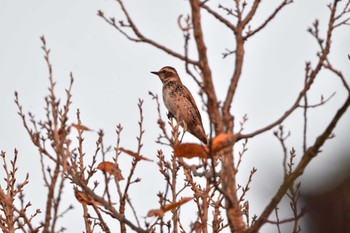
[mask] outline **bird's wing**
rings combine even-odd
[[[197,115],[199,116],[200,122],[202,125],[202,120],[201,115],[199,111],[195,101],[192,95],[189,90],[188,90],[186,86],[182,85],[185,92],[185,96],[191,103],[195,109]]]

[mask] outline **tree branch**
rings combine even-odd
[[[262,225],[268,221],[268,218],[271,213],[276,207],[291,186],[295,182],[298,177],[302,175],[305,169],[310,162],[320,151],[320,149],[324,144],[327,139],[329,139],[334,129],[341,118],[347,110],[350,105],[350,92],[347,88],[348,92],[348,97],[342,106],[338,110],[322,134],[317,137],[313,145],[308,148],[303,155],[298,165],[295,170],[286,176],[283,182],[278,190],[266,207],[260,216],[252,227],[244,232],[249,233],[253,233],[258,232]],[[315,70],[311,71],[310,80],[307,86],[310,86],[315,78],[315,76],[319,71],[323,65],[323,63],[327,58],[330,48],[330,44],[332,32],[334,28],[335,18],[335,14],[337,6],[339,0],[336,0],[331,7],[331,13],[328,26],[327,37],[325,47],[320,57],[319,62]],[[345,81],[342,76],[339,76],[344,84],[345,82],[344,86],[347,87],[347,85]],[[302,94],[300,98],[301,100]]]
[[[258,7],[261,1],[262,0],[254,0],[254,2],[251,9],[244,19],[242,21],[242,26],[244,27],[248,24],[255,14]]]
[[[124,14],[127,19],[129,25],[125,25],[121,20],[121,26],[118,26],[114,18],[109,18],[105,17],[103,12],[102,11],[98,11],[98,16],[102,17],[107,23],[111,25],[115,28],[128,39],[134,42],[141,42],[149,44],[169,54],[170,55],[179,59],[187,62],[191,64],[196,65],[198,64],[198,61],[193,60],[186,57],[155,41],[146,37],[140,32],[138,28],[134,23],[127,10],[124,5],[123,1],[121,0],[117,0]],[[136,36],[137,38],[132,37],[121,28],[122,27],[130,27]]]
[[[301,160],[296,168],[291,174],[287,176],[282,184],[265,209],[252,227],[245,232],[248,233],[253,233],[258,232],[261,226],[266,222],[268,218],[271,213],[275,208],[285,194],[289,188],[295,181],[298,177],[302,175],[306,167],[315,156],[319,153],[320,149],[328,138],[330,137],[339,120],[347,110],[350,105],[350,93],[347,99],[342,106],[337,112],[322,134],[318,136],[313,145],[307,149],[303,155]]]
[[[220,120],[219,121],[220,115],[219,108],[215,91],[212,79],[212,76],[207,56],[207,49],[205,44],[202,30],[200,9],[201,5],[200,0],[190,0],[190,3],[192,11],[192,19],[193,31],[198,53],[199,57],[199,67],[202,72],[202,77],[204,84],[203,88],[208,97],[208,102],[207,104],[209,117],[211,122],[214,123],[216,132],[220,132],[222,129],[222,124]]]
[[[261,30],[273,19],[274,19],[277,14],[287,5],[293,2],[293,0],[284,0],[274,11],[262,24],[255,29],[247,32],[246,36],[244,36],[244,38],[245,40],[252,36]]]
[[[208,6],[204,4],[201,4],[201,7],[204,9],[210,14],[226,26],[230,29],[235,33],[236,33],[236,27],[232,24],[226,19],[222,16],[213,10]]]
[[[303,89],[299,94],[296,100],[292,106],[278,119],[274,122],[260,129],[248,134],[243,135],[239,135],[237,140],[239,140],[243,138],[250,138],[260,134],[267,131],[280,124],[292,113],[294,112],[294,110],[298,108],[300,102],[312,85],[314,81],[324,65],[324,63],[327,59],[328,55],[330,51],[331,43],[332,31],[333,33],[335,19],[334,18],[335,16],[336,6],[339,0],[336,0],[332,9],[331,14],[328,25],[327,36],[325,47],[321,50],[321,54],[319,58],[318,62],[315,68],[311,71],[309,80],[306,83]]]

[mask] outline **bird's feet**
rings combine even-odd
[[[169,120],[175,117],[174,116],[174,115],[169,111],[168,110],[167,116]]]

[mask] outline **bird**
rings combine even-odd
[[[205,144],[207,144],[207,137],[203,125],[201,115],[199,111],[195,101],[192,95],[186,86],[182,83],[180,78],[175,68],[169,66],[165,66],[158,71],[151,71],[151,73],[157,75],[161,81],[163,85],[162,93],[164,105],[165,105],[169,112],[168,114],[168,118],[174,118],[177,122],[183,129],[183,134],[187,131],[196,137]]]

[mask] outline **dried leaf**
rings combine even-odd
[[[233,145],[235,141],[235,136],[232,134],[219,134],[213,139],[212,144],[212,149],[213,153],[216,153],[228,147],[233,146]]]
[[[123,178],[122,173],[118,166],[114,163],[110,162],[106,161],[108,162],[102,162],[97,166],[97,170],[98,169],[105,172],[109,173],[111,175],[115,176],[115,178],[119,181],[124,180],[124,176]]]
[[[207,148],[202,145],[197,144],[193,143],[185,143],[183,144],[179,144],[174,147],[174,153],[175,157],[179,157],[192,158],[196,157],[203,158],[208,158]]]
[[[193,224],[193,228],[195,232],[195,233],[199,233],[203,232],[203,224],[198,221],[197,221]]]
[[[86,205],[91,205],[102,206],[102,204],[98,202],[97,202],[90,197],[85,193],[81,191],[79,191],[77,187],[74,187],[74,194],[76,198],[81,204]]]
[[[141,155],[139,155],[139,154],[123,148],[119,148],[119,150],[137,159],[142,160],[150,161],[152,162],[153,160],[147,158]]]
[[[92,130],[87,127],[83,125],[79,124],[77,124],[73,123],[72,126],[73,127],[77,129],[77,130],[84,131],[90,131]]]
[[[150,210],[147,214],[147,217],[151,217],[156,216],[163,217],[165,213],[163,210],[159,209],[154,209]]]
[[[170,210],[174,209],[186,203],[191,200],[193,199],[190,197],[184,197],[186,198],[181,198],[178,202],[174,202],[164,206],[163,210],[165,211],[163,212],[166,212]]]
[[[164,216],[165,212],[169,211],[170,210],[174,209],[186,203],[193,199],[190,197],[184,197],[186,198],[181,198],[178,202],[174,202],[164,206],[162,209],[154,209],[149,211],[147,215],[147,217],[157,216],[161,217]]]

